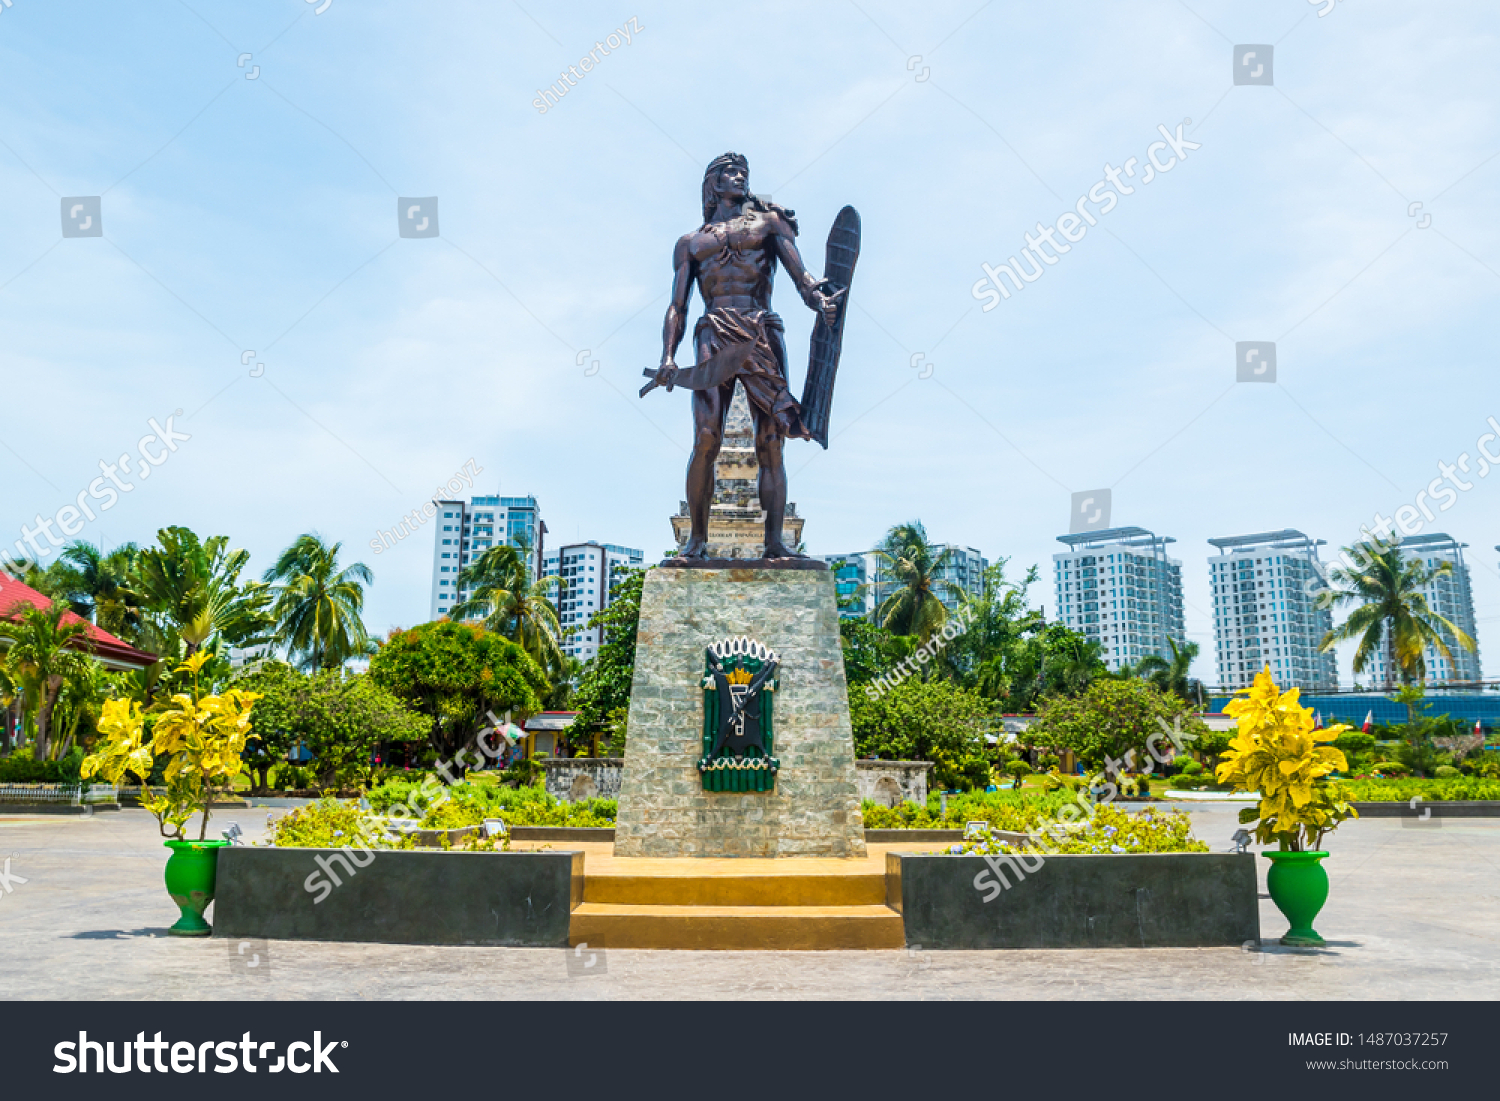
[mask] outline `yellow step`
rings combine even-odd
[[[664,905],[585,902],[572,911],[569,939],[571,945],[585,943],[610,949],[783,950],[899,949],[905,944],[902,915],[884,905]]]
[[[628,905],[750,907],[864,906],[885,904],[886,882],[883,871],[857,874],[731,874],[685,875],[633,874],[585,875],[583,902]]]

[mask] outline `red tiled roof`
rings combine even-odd
[[[137,649],[72,612],[67,610],[62,618],[65,623],[81,623],[85,624],[88,641],[77,647],[102,659],[137,668],[144,668],[158,661],[158,656]],[[17,620],[17,616],[10,613],[16,604],[28,604],[43,609],[50,607],[52,601],[37,591],[5,574],[0,572],[0,619]]]

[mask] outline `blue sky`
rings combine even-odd
[[[827,226],[846,202],[861,210],[865,232],[827,450],[790,443],[791,489],[815,554],[868,548],[892,523],[920,517],[932,536],[1045,568],[1036,598],[1051,604],[1050,563],[1075,490],[1111,487],[1115,520],[1172,535],[1185,566],[1188,634],[1209,649],[1208,537],[1293,526],[1338,545],[1413,498],[1500,418],[1495,301],[1500,297],[1498,12],[1483,3],[1259,2],[820,4],[485,4],[196,0],[125,5],[17,0],[0,12],[0,362],[7,413],[0,434],[0,514],[7,548],[37,513],[52,518],[169,414],[185,440],[79,537],[147,542],[169,522],[232,536],[262,570],[298,533],[317,530],[375,569],[368,620],[377,631],[425,619],[432,553],[427,533],[377,557],[367,545],[473,458],[484,490],[538,496],[554,539],[591,538],[664,551],[681,491],[689,424],[684,394],[636,396],[642,367],[656,363],[674,239],[696,226],[703,165],[729,148],[749,156],[752,188],[798,211],[806,259],[819,271]],[[1118,167],[1179,126],[1200,147],[1120,203],[1035,282],[986,313],[973,284]],[[1497,476],[1486,476],[1425,527],[1469,542],[1486,674],[1500,675]],[[531,100],[614,31],[632,31],[544,115]],[[1278,383],[1235,384],[1235,341],[1276,341]],[[799,386],[812,317],[782,279],[777,295]],[[397,199],[438,196],[440,237],[398,238]],[[60,237],[61,199],[99,195],[104,237]],[[1233,85],[1233,48],[1274,45],[1273,87]]]

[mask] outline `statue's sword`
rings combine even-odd
[[[709,390],[733,379],[745,365],[754,351],[754,344],[744,343],[730,345],[715,353],[706,360],[691,367],[677,369],[665,386],[669,392],[677,387],[695,390]],[[661,384],[655,381],[657,370],[648,368],[642,372],[645,377],[652,380],[640,390],[639,396],[643,397]]]

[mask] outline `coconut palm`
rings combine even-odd
[[[152,634],[169,640],[174,633],[185,647],[184,659],[193,655],[212,636],[219,635],[232,646],[262,641],[274,626],[266,610],[273,597],[265,584],[253,580],[241,583],[239,578],[249,559],[249,551],[227,548],[227,536],[214,536],[204,541],[187,528],[175,526],[158,531],[158,546],[143,548],[137,556],[133,589],[139,594],[142,603],[160,621]],[[159,653],[168,653],[168,648],[153,649]]]
[[[1452,562],[1444,562],[1432,568],[1419,558],[1403,556],[1395,545],[1377,552],[1365,544],[1343,550],[1352,567],[1334,566],[1329,575],[1335,586],[1321,598],[1327,607],[1357,605],[1345,621],[1327,634],[1320,645],[1322,651],[1332,650],[1339,642],[1358,640],[1352,666],[1355,674],[1362,673],[1377,652],[1385,650],[1388,670],[1395,672],[1403,684],[1423,681],[1426,675],[1425,649],[1430,646],[1453,663],[1448,638],[1471,652],[1477,652],[1476,642],[1453,623],[1431,609],[1421,589],[1436,578],[1452,572]],[[1388,673],[1387,687],[1395,687]]]
[[[1167,638],[1171,659],[1155,654],[1150,654],[1140,659],[1133,667],[1133,675],[1147,681],[1163,692],[1172,694],[1191,704],[1200,702],[1206,693],[1200,681],[1190,676],[1190,666],[1200,653],[1200,645],[1195,642],[1184,642],[1180,647],[1175,639]]]
[[[275,638],[306,672],[339,668],[352,657],[370,653],[371,641],[361,617],[365,585],[373,583],[373,572],[361,561],[340,569],[338,559],[342,543],[326,544],[318,534],[304,534],[282,552],[275,565],[264,573],[263,581],[274,584],[275,603],[271,612],[277,624]]]
[[[483,618],[485,626],[517,643],[544,668],[565,668],[559,638],[561,633],[557,612],[547,595],[558,579],[554,576],[534,580],[523,551],[509,544],[488,548],[461,570],[457,580],[460,587],[471,595],[453,606],[449,613],[452,619]]]
[[[948,612],[938,594],[942,592],[956,600],[963,599],[965,594],[952,582],[940,579],[940,575],[949,558],[949,552],[929,542],[923,524],[915,521],[892,527],[881,544],[874,551],[883,573],[896,582],[897,587],[882,599],[875,611],[877,623],[897,634],[917,636],[923,645],[945,624]]]
[[[0,628],[10,644],[3,655],[7,678],[22,690],[28,710],[34,709],[36,726],[35,759],[42,760],[49,758],[52,715],[59,696],[68,681],[87,676],[91,659],[77,648],[87,642],[87,625],[79,620],[65,621],[70,609],[61,601],[54,599],[46,609],[23,603],[14,605],[5,615],[7,621]]]

